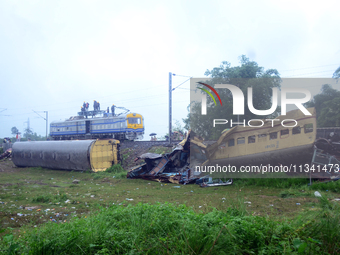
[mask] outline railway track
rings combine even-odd
[[[176,140],[169,143],[169,141],[125,141],[121,142],[121,146],[123,147],[146,146],[160,146],[171,147],[179,143],[180,141],[181,140]]]

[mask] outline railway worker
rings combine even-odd
[[[100,104],[98,100],[97,105],[97,110],[100,111]]]
[[[85,109],[88,111],[89,105],[89,103],[87,101]]]
[[[107,113],[109,113],[109,107],[107,107]]]
[[[83,106],[84,110],[86,108],[86,104],[84,100]]]
[[[111,107],[112,116],[115,116],[115,106],[114,103]]]
[[[97,102],[98,101],[94,100],[94,105],[93,103],[94,111],[98,110],[97,109]]]

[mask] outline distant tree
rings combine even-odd
[[[26,138],[30,138],[32,136],[33,132],[31,128],[25,128],[24,133],[24,137]]]
[[[189,129],[187,129],[181,125],[181,124],[179,120],[175,120],[175,124],[173,125],[172,126],[172,130],[173,134],[175,132],[179,132],[183,134],[188,130]],[[169,137],[169,133],[166,133],[165,136],[162,136],[158,139],[162,140],[166,140],[166,137]]]
[[[15,126],[11,128],[11,131],[12,135],[16,135],[19,131]]]
[[[175,120],[175,125],[172,126],[172,130],[173,132],[175,131],[180,132],[184,134],[185,130],[185,127],[182,126],[180,122],[181,121]]]
[[[306,107],[315,107],[317,115],[317,127],[333,127],[340,126],[340,91],[333,89],[331,85],[325,83],[322,87],[321,92],[313,97],[314,98],[305,104]]]
[[[248,87],[253,87],[253,104],[255,109],[262,110],[270,109],[272,104],[272,88],[276,87],[280,88],[281,79],[277,70],[275,69],[269,69],[265,71],[264,68],[259,66],[257,62],[251,61],[245,55],[239,56],[240,66],[232,67],[230,63],[224,60],[221,65],[205,72],[205,76],[209,76],[213,79],[205,82],[213,87],[216,84],[232,84],[238,86],[246,97]],[[206,139],[215,140],[221,135],[221,132],[227,127],[224,125],[219,125],[214,128],[212,124],[214,119],[232,119],[235,123],[238,117],[233,115],[233,110],[232,95],[230,91],[225,89],[217,89],[223,103],[223,106],[220,105],[214,106],[213,100],[209,97],[207,97],[207,105],[210,105],[207,111],[207,115],[201,115],[201,103],[196,103],[191,106],[191,111],[187,118],[183,120],[187,127],[189,126],[199,135]],[[240,116],[240,120],[258,119],[258,116],[254,114],[244,105],[245,114]],[[277,115],[280,110],[278,106],[276,110],[271,116],[261,116],[261,118],[270,118]]]
[[[191,126],[190,128],[190,103],[187,108],[188,113],[187,118],[183,118],[182,120],[184,124],[184,129],[189,130],[190,130]]]
[[[30,137],[32,141],[41,141],[46,140],[46,137],[44,136],[38,135],[35,131]]]

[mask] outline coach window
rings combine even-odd
[[[300,126],[296,126],[298,127],[294,127],[292,130],[292,133],[293,135],[298,134],[302,133],[301,132],[301,127]]]
[[[305,124],[304,127],[304,133],[308,133],[313,132],[313,123],[308,123],[310,124]]]
[[[234,146],[235,144],[234,139],[229,139],[228,142],[228,147]]]
[[[289,136],[289,129],[283,129],[285,130],[281,130],[280,133],[280,138],[285,138]]]
[[[248,136],[248,144],[253,143],[255,143],[256,136],[254,135],[252,136]]]
[[[245,137],[240,137],[238,138],[237,139],[237,144],[245,144]]]
[[[258,140],[259,142],[266,141],[267,134],[259,134],[258,136]]]
[[[273,132],[269,134],[270,140],[278,139],[277,138],[277,132]]]

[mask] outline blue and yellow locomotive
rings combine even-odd
[[[87,139],[99,139],[112,138],[120,140],[139,140],[143,139],[144,131],[144,120],[142,114],[132,113],[122,114],[118,116],[114,116],[101,110],[103,117],[97,117],[87,118],[88,116],[79,114],[64,121],[59,121],[51,122],[50,127],[50,136],[55,140]]]

